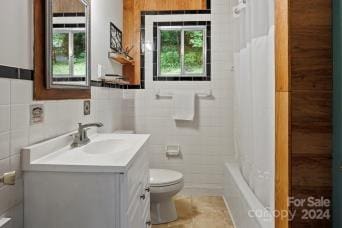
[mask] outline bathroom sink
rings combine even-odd
[[[87,154],[91,154],[95,155],[102,154],[110,153],[114,151],[119,152],[129,149],[130,145],[124,140],[122,139],[110,139],[108,140],[96,141],[85,146],[81,149]]]
[[[137,153],[141,149],[148,139],[150,135],[134,134],[96,134],[90,135],[90,143],[81,147],[72,148],[71,146],[73,139],[70,133],[62,136],[27,147],[23,148],[22,153],[23,158],[22,163],[23,171],[49,171],[72,172],[124,172],[128,169],[135,158]]]

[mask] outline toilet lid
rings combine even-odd
[[[150,169],[150,185],[153,186],[166,186],[176,184],[183,181],[183,174],[179,172],[170,170],[158,169]]]

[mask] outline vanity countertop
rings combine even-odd
[[[68,134],[27,147],[23,148],[22,153],[23,157],[22,164],[24,171],[70,172],[92,172],[125,173],[129,168],[139,152],[150,136],[145,134],[94,134],[90,136],[91,142],[84,146],[76,148],[71,148],[72,137]]]

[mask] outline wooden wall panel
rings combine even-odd
[[[290,81],[291,77],[289,76],[290,72],[290,68],[291,66],[289,62],[290,53],[289,50],[289,5],[287,0],[276,0],[276,7],[275,12],[276,20],[275,24],[276,24],[275,40],[276,38],[275,46],[276,54],[275,52],[276,64],[276,91],[280,91],[284,92],[286,91],[290,91]]]
[[[330,155],[332,150],[331,145],[331,132],[329,131],[321,132],[315,131],[315,133],[312,129],[308,128],[304,128],[300,129],[296,129],[292,131],[292,147],[295,154],[301,154],[305,155],[309,150],[311,155]],[[310,140],[310,143],[306,143],[309,142]]]
[[[290,157],[289,159],[290,153],[290,118],[289,109],[290,105],[289,92],[278,92],[277,90],[276,95],[276,160],[275,164],[276,168],[275,183],[275,193],[276,197],[275,202],[275,206],[276,210],[281,211],[288,211],[288,197],[290,194],[291,189],[290,178]],[[276,228],[288,228],[288,219],[277,217],[276,220]]]
[[[307,199],[310,195],[317,198],[324,197],[330,199],[332,184],[331,175],[332,155],[332,45],[331,0],[276,0],[276,122],[276,210],[287,210],[287,196],[293,196],[299,199]],[[297,228],[306,227],[310,228],[323,227],[331,227],[331,219],[321,220],[302,220],[300,208],[290,207],[291,211],[297,210],[297,215],[293,221],[276,219],[276,228],[283,228],[290,227]]]
[[[291,23],[291,37],[292,75],[292,87],[297,90],[325,90],[332,91],[332,49],[331,45],[332,35],[331,31],[332,27],[331,16],[332,18],[331,7],[331,0],[303,0],[299,1],[291,0],[291,16],[293,23]]]
[[[311,131],[322,132],[331,132],[331,128],[332,122],[331,123],[332,109],[332,102],[331,104],[332,97],[332,93],[324,91],[301,91],[293,90],[292,93],[292,122],[293,130],[310,129]]]
[[[275,10],[276,18],[275,25],[276,29],[275,40],[276,82],[276,149],[276,158],[275,165],[276,169],[275,180],[275,209],[279,211],[289,211],[288,198],[291,192],[290,157],[291,139],[291,127],[290,123],[291,119],[290,111],[291,95],[290,81],[291,79],[290,75],[291,71],[290,58],[290,52],[289,47],[290,43],[289,34],[289,2],[282,0],[275,0],[276,6]],[[289,222],[288,218],[277,217],[275,221],[276,228],[289,228]]]
[[[299,187],[293,186],[292,189],[293,194],[300,199],[306,199],[308,195],[318,198],[322,197],[329,198],[331,194],[331,192],[330,188],[322,188],[316,189],[310,188],[306,189],[305,187],[301,186]],[[292,223],[292,227],[296,228],[297,227],[305,227],[309,228],[314,227],[327,228],[331,228],[331,226],[330,221],[326,220],[318,220],[313,223],[309,220],[304,220],[299,217],[296,217],[294,221]],[[300,207],[296,208],[298,214],[301,210],[306,209],[310,209],[310,208],[303,206],[305,207]],[[319,209],[326,210],[326,208],[322,207],[317,208]]]
[[[197,10],[206,9],[206,0],[194,0],[190,1],[180,0],[124,0],[124,18],[123,39],[123,43],[124,47],[130,47],[134,46],[134,48],[130,54],[135,60],[135,66],[123,66],[123,75],[131,75],[134,70],[134,76],[125,79],[129,80],[131,84],[140,84],[140,39],[141,11],[151,11],[174,10]]]
[[[305,189],[313,190],[324,189],[331,187],[331,157],[328,156],[326,157],[318,155],[313,155],[292,155],[292,160],[291,164],[292,168],[292,186],[297,186],[298,190]]]
[[[190,1],[178,0],[145,0],[143,1],[139,0],[137,1],[141,3],[139,8],[145,11],[150,10],[159,10],[157,11],[164,10],[191,10],[206,9],[206,0],[194,0]]]
[[[291,186],[292,190],[291,195],[300,199],[306,199],[310,196],[331,198],[332,179],[331,175],[332,163],[332,45],[331,0],[290,0],[290,35],[291,93]],[[318,227],[331,227],[331,220],[318,220],[313,219],[305,220],[301,218],[302,213],[297,213],[295,220],[291,222],[291,226],[296,228],[307,227],[313,228]],[[292,208],[292,210],[300,211],[301,208]]]
[[[83,4],[79,1],[81,0],[53,0],[53,12],[56,13],[70,13],[81,12],[85,12],[85,10]]]

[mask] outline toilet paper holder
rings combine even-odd
[[[167,145],[165,148],[166,152],[166,156],[169,157],[175,157],[180,155],[180,146],[179,144],[177,145]]]

